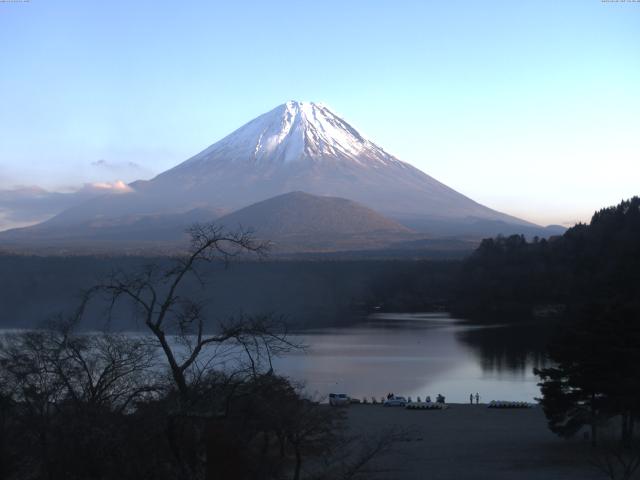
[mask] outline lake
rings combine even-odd
[[[531,401],[540,394],[533,368],[542,365],[542,350],[547,334],[539,327],[524,325],[516,327],[500,325],[484,326],[472,325],[442,313],[431,314],[376,314],[353,326],[314,330],[295,337],[309,347],[304,351],[291,353],[274,361],[276,371],[295,380],[304,382],[306,393],[319,398],[326,397],[330,392],[345,393],[357,398],[374,396],[378,399],[390,392],[415,398],[430,395],[433,400],[439,392],[443,394],[448,402],[460,403],[469,401],[469,394],[478,392],[483,403],[493,399]]]
[[[326,399],[329,393],[346,393],[355,398],[380,398],[390,392],[400,395],[425,398],[428,394],[433,399],[441,392],[450,403],[465,403],[469,401],[469,394],[479,392],[482,402],[497,400],[533,401],[540,394],[533,368],[543,365],[543,349],[548,340],[550,329],[543,324],[491,325],[477,325],[451,317],[445,313],[388,313],[371,315],[359,323],[341,327],[307,330],[291,337],[297,342],[305,344],[307,348],[273,360],[275,372],[303,384],[307,394],[317,399]],[[205,364],[209,358],[218,358],[212,365],[224,368],[228,361],[231,366],[239,352],[234,346],[202,351]],[[128,332],[132,336],[149,336],[146,332]],[[159,362],[164,358],[159,350]],[[13,330],[0,330],[5,334]]]

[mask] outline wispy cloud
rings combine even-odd
[[[115,175],[122,178],[143,177],[147,177],[152,174],[151,170],[136,162],[130,161],[123,162],[113,161],[101,158],[97,160],[90,162],[90,166],[97,170],[104,172],[108,172],[110,176]]]

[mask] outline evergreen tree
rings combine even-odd
[[[562,436],[571,436],[587,425],[591,427],[592,443],[596,442],[598,425],[616,416],[621,419],[621,440],[624,445],[629,445],[633,442],[634,425],[640,413],[640,318],[638,310],[627,305],[592,303],[580,309],[578,315],[579,319],[549,349],[549,355],[555,366],[535,371],[541,378],[540,388],[543,396],[540,400],[548,420],[550,429]]]

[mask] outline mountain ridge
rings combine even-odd
[[[304,192],[290,192],[251,205],[220,218],[216,221],[227,229],[234,230],[249,227],[257,238],[270,241],[277,252],[316,251],[329,251],[346,250],[350,248],[378,248],[390,245],[402,239],[413,239],[416,233],[400,224],[362,205],[344,198],[312,195]]]
[[[45,243],[47,231],[69,229],[98,222],[106,224],[122,224],[122,219],[164,215],[180,216],[199,208],[213,208],[222,215],[291,192],[301,192],[320,197],[336,197],[350,200],[406,227],[431,236],[449,237],[454,236],[473,237],[536,231],[545,232],[539,226],[481,205],[409,164],[398,159],[360,134],[355,128],[321,104],[289,101],[257,117],[185,161],[149,180],[132,182],[121,194],[100,196],[71,207],[52,218],[31,228],[40,232]],[[9,234],[13,239],[30,232],[28,228]]]

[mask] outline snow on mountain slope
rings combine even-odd
[[[381,165],[395,164],[402,165],[400,161],[389,155],[380,148],[362,137],[357,131],[322,104],[290,101],[258,117],[173,170],[189,169],[221,158],[226,163],[243,162],[278,164],[287,164],[293,162],[317,162],[331,160],[335,161],[350,161],[365,166],[373,167]]]
[[[294,191],[323,196],[340,197],[355,201],[388,217],[412,226],[421,225],[420,230],[428,233],[430,222],[438,222],[438,235],[447,235],[450,224],[457,235],[468,230],[471,235],[478,221],[490,221],[498,225],[496,233],[513,233],[520,227],[537,226],[486,207],[457,192],[412,166],[394,157],[358,133],[356,129],[321,104],[290,101],[256,118],[186,161],[148,181],[133,182],[129,193],[96,198],[67,210],[42,225],[78,225],[98,219],[114,219],[130,216],[166,214],[177,214],[197,208],[214,208],[222,212],[231,212],[263,200]]]
[[[407,163],[396,158],[362,136],[350,125],[321,104],[290,101],[258,117],[188,160],[140,186],[140,191],[155,192],[181,191],[181,197],[197,204],[205,203],[232,210],[290,191],[302,191],[317,195],[337,196],[357,201],[384,214],[399,218],[416,217],[454,218],[460,220],[481,218],[516,224],[529,224],[521,220],[484,207],[434,179]]]

